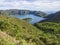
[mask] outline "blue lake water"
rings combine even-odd
[[[33,19],[28,22],[32,24],[33,24],[43,20],[46,19],[39,16],[37,16],[30,14],[27,15],[14,15],[14,17],[22,19],[28,18],[32,18]]]

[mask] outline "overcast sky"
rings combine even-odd
[[[0,0],[0,9],[21,9],[34,10],[47,11],[59,11],[60,9],[60,0]]]

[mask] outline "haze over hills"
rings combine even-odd
[[[42,22],[46,21],[49,22],[47,21],[52,22],[60,22],[60,11],[58,11],[58,12],[50,14],[44,18],[48,18],[47,19],[42,21]]]
[[[13,9],[9,9],[11,10],[0,10],[0,14],[11,15],[23,15],[32,14],[38,16],[44,17],[48,15],[47,14],[41,11],[37,11],[25,10]]]

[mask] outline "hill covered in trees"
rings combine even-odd
[[[2,38],[1,37],[3,37],[4,36],[4,38],[3,38],[4,40],[3,41],[4,43],[2,43],[2,41],[0,42],[0,44],[3,44],[3,45],[10,45],[11,44],[11,45],[17,45],[18,44],[18,45],[59,45],[60,43],[59,42],[60,42],[60,37],[59,37],[59,34],[60,34],[59,29],[60,29],[59,27],[59,25],[57,25],[57,23],[41,23],[41,24],[38,24],[36,25],[37,26],[37,28],[23,20],[21,20],[17,18],[13,18],[13,17],[2,16],[2,15],[0,15],[0,30],[1,32],[4,32],[1,34],[0,35],[2,35],[2,36],[0,36],[0,38],[2,40]],[[18,43],[15,43],[15,42],[12,43],[12,42],[10,43],[12,37],[12,39],[14,41],[14,40],[17,41]],[[54,28],[52,28],[52,24]],[[7,40],[8,42],[6,42]],[[4,35],[7,35],[7,36]],[[4,33],[6,33],[4,34]],[[60,24],[60,23],[59,23]],[[37,25],[38,25],[38,26]],[[47,27],[46,26],[47,26]],[[39,28],[38,28],[39,27]],[[58,29],[57,29],[58,28]],[[8,36],[8,37],[7,37]]]
[[[49,42],[48,45],[60,45],[60,40],[59,42],[60,38],[60,11],[49,15],[46,17],[45,18],[47,19],[40,22],[34,24],[37,28],[43,31],[47,36],[45,37],[47,42],[45,43]],[[49,36],[48,37],[48,35],[49,35]],[[53,37],[50,37],[51,36]],[[51,42],[50,43],[50,41],[51,41]],[[56,42],[55,43],[55,41],[56,41]],[[46,45],[47,45],[47,44],[46,43]]]
[[[5,32],[8,35],[16,39],[16,40],[19,40],[19,42],[18,45],[44,45],[43,41],[40,40],[40,35],[43,35],[43,32],[38,29],[30,24],[22,20],[19,19],[18,18],[8,17],[7,16],[2,16],[2,15],[0,15],[0,31]],[[4,40],[8,41],[7,44],[9,45],[9,43],[8,43],[10,41],[10,39],[8,40],[4,38]],[[4,41],[3,45],[6,45]],[[2,34],[1,34],[2,35]],[[1,37],[1,36],[0,37]],[[9,37],[8,37],[9,38]],[[0,39],[1,39],[1,38]],[[2,42],[1,42],[2,43]]]
[[[46,44],[47,45],[60,45],[60,21],[59,23],[55,22],[44,22],[40,23],[36,23],[35,26],[44,32],[45,36],[44,35],[43,41],[45,39],[45,41],[44,41]]]
[[[48,19],[41,21],[43,22],[47,21],[45,22],[49,21],[47,22],[60,22],[60,11],[57,12],[52,14],[51,14],[45,17],[46,18]]]
[[[25,15],[32,14],[38,16],[44,17],[48,15],[47,14],[41,11],[37,11],[25,10],[13,9],[9,9],[11,10],[0,10],[0,14],[9,15]]]
[[[47,22],[36,23],[34,26],[30,24],[26,21],[25,22],[26,19],[23,20],[9,16],[8,16],[4,14],[5,15],[0,15],[0,45],[60,45],[60,22],[49,22],[45,21]],[[29,18],[29,20],[30,20],[30,19]]]

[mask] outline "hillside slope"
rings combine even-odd
[[[57,22],[44,22],[40,23],[36,23],[35,26],[44,32],[45,36],[44,34],[43,40],[44,38],[45,40],[46,45],[60,45],[60,21],[59,23]]]
[[[5,44],[5,45],[10,45],[9,43],[9,41],[11,41],[11,36],[14,44],[11,44],[11,45],[14,45],[15,44],[16,45],[14,41],[14,40],[17,41],[18,43],[17,45],[60,45],[60,23],[55,23],[55,22],[44,22],[44,23],[37,23],[37,24],[35,24],[35,26],[32,25],[28,23],[26,21],[17,18],[10,17],[5,15],[4,17],[3,15],[0,15],[0,31],[2,31],[3,32],[3,34],[0,34],[0,35],[2,35],[1,38],[2,39],[3,35],[5,36],[5,38],[3,38],[3,39],[6,39],[3,41],[4,43],[3,44]],[[6,33],[6,35],[9,35],[9,37],[8,38],[10,38],[8,41],[7,44],[5,44],[7,40],[7,36],[4,35],[4,33]],[[1,41],[1,43],[3,42]],[[37,26],[35,27],[35,26]],[[37,28],[36,28],[37,27]]]
[[[51,14],[44,18],[48,18],[47,19],[42,21],[45,22],[43,21],[55,22],[60,22],[60,11],[57,12],[52,14]]]
[[[10,36],[4,32],[0,31],[0,45],[17,45],[19,42]]]
[[[40,30],[30,24],[25,21],[21,20],[17,18],[9,17],[0,15],[0,29],[3,33],[4,32],[12,37],[13,37],[17,40],[19,40],[19,45],[45,45],[45,44],[42,40],[41,42],[40,38],[43,34],[44,36],[43,31]]]
[[[46,17],[45,16],[46,20],[44,20],[38,23],[34,24],[35,26],[44,32],[45,36],[44,36],[46,43],[45,41],[46,45],[60,45],[60,11],[49,15]]]

